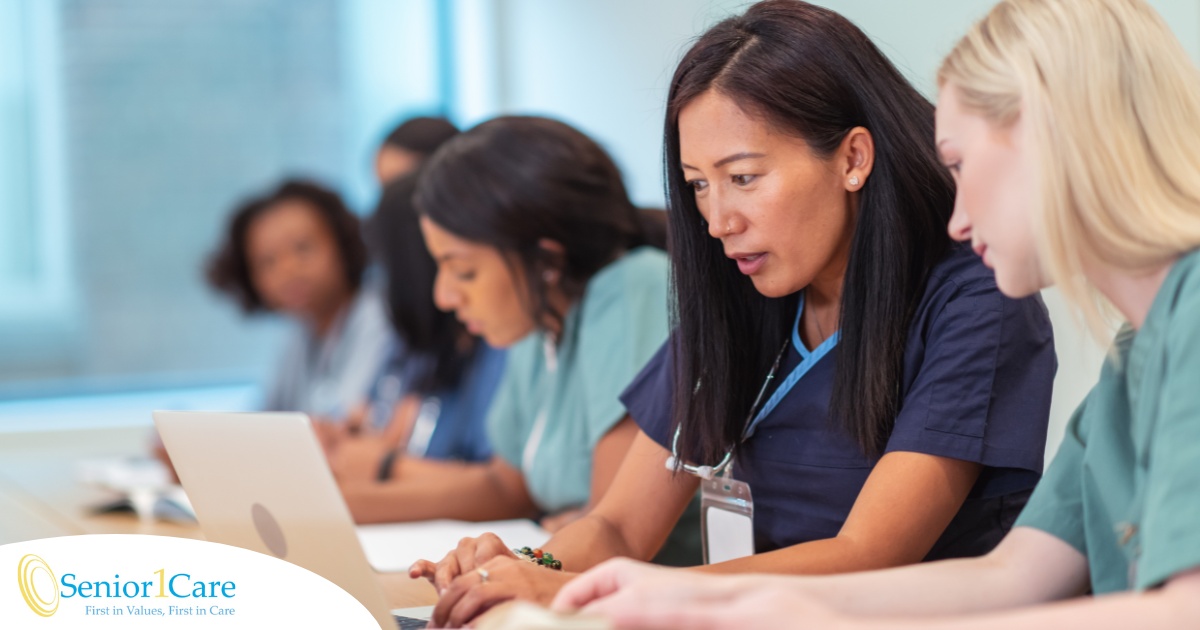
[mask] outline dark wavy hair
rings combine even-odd
[[[693,193],[680,171],[679,114],[695,98],[713,89],[780,132],[802,138],[817,157],[830,157],[850,130],[860,125],[871,132],[876,150],[873,171],[861,190],[841,301],[839,347],[830,409],[835,423],[844,429],[868,456],[878,456],[884,448],[898,410],[903,357],[909,327],[931,268],[948,252],[951,243],[946,230],[954,199],[953,182],[934,154],[934,108],[903,77],[861,30],[833,11],[796,0],[769,0],[751,6],[744,15],[723,20],[702,35],[680,61],[670,85],[665,126],[665,177],[669,204],[675,323],[673,405],[675,426],[688,423],[683,453],[689,460],[712,463],[738,444],[759,384],[788,335],[798,303],[796,295],[773,299],[762,296],[703,228]]]
[[[572,302],[581,297],[591,276],[632,247],[654,243],[651,237],[665,219],[662,212],[638,210],[630,200],[617,165],[605,151],[585,134],[562,122],[540,117],[501,117],[483,123],[446,142],[425,165],[420,176],[415,202],[419,212],[458,237],[514,254],[530,292],[528,308],[535,322],[561,321],[566,313],[555,312],[549,303],[544,271],[551,268],[560,272],[559,287]],[[559,255],[540,246],[542,238],[559,243],[564,251]]]
[[[471,336],[453,314],[439,310],[435,305],[433,296],[437,265],[425,247],[419,224],[419,217],[413,204],[417,175],[411,174],[400,178],[386,186],[375,211],[367,223],[368,243],[386,276],[386,294],[393,326],[410,355],[422,355],[428,358],[428,370],[415,376],[411,386],[416,393],[428,395],[442,389],[456,387],[482,341]]]
[[[392,147],[404,150],[426,157],[432,154],[446,141],[458,134],[459,130],[449,121],[444,118],[436,117],[416,117],[404,121],[388,133],[381,144],[381,147]]]
[[[284,200],[300,200],[314,208],[329,228],[337,245],[347,284],[351,291],[357,291],[361,285],[364,271],[368,263],[368,253],[361,234],[359,220],[348,208],[337,193],[314,182],[305,180],[286,180],[267,194],[246,200],[234,210],[226,228],[224,240],[208,262],[205,273],[208,283],[215,289],[232,297],[247,314],[269,310],[253,283],[246,251],[246,237],[252,222]]]

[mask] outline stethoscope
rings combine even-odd
[[[703,465],[699,466],[690,464],[680,459],[678,451],[678,443],[681,432],[681,426],[677,426],[672,441],[671,454],[666,461],[666,468],[671,471],[680,470],[696,476],[706,481],[710,481],[727,470],[732,463],[733,449],[729,449],[719,463],[713,466]],[[746,423],[747,431],[755,424],[755,414],[770,383],[774,378],[783,357],[787,349],[788,341],[785,340],[751,407]],[[746,431],[744,431],[743,442],[746,436]]]
[[[799,336],[799,325],[804,302],[802,293],[793,327],[791,341],[802,355],[807,354],[807,358],[802,360],[767,401],[761,410],[755,413],[777,371],[786,352],[789,341],[785,340],[752,405],[746,420],[742,443],[750,438],[757,426],[779,403],[812,366],[840,340],[840,331],[836,332],[824,341],[813,352],[802,351],[803,344]],[[733,461],[733,448],[729,449],[719,463],[713,466],[693,465],[681,460],[678,450],[678,443],[681,432],[681,426],[677,426],[672,441],[671,454],[666,461],[666,468],[673,471],[678,469],[708,481],[726,473]]]

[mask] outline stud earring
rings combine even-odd
[[[859,185],[859,178],[856,176],[851,176],[849,179],[849,183],[851,186],[855,186]]]

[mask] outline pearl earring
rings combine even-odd
[[[855,186],[859,185],[859,178],[856,176],[851,176],[849,179],[849,183],[851,186]]]

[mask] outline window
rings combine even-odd
[[[376,198],[370,168],[374,145],[390,124],[407,114],[444,111],[437,0],[171,0],[0,0],[0,399],[63,392],[124,390],[256,382],[274,365],[281,330],[270,318],[247,319],[205,286],[202,270],[235,203],[292,175],[313,177],[343,192],[352,207],[366,213]]]
[[[0,375],[17,368],[32,373],[64,359],[74,339],[67,243],[61,181],[60,124],[57,81],[40,71],[55,64],[54,4],[25,0],[0,0],[0,297]]]

